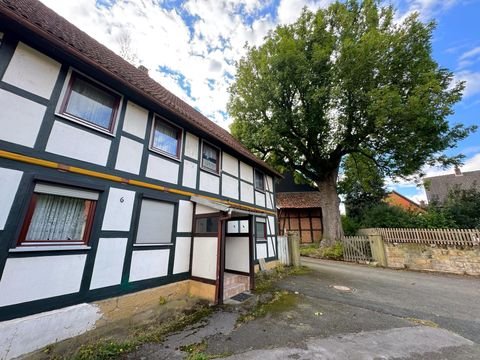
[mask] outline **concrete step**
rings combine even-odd
[[[224,276],[224,285],[225,287],[232,284],[244,284],[248,285],[249,283],[249,277],[247,276],[229,273],[225,273]]]
[[[248,290],[248,286],[245,284],[231,284],[224,287],[224,299],[228,299],[238,294]]]

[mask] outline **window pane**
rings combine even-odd
[[[30,241],[50,240],[53,241],[82,241],[87,221],[91,201],[87,200],[62,196],[43,194],[36,194],[36,202],[34,211],[25,240]]]
[[[210,233],[215,233],[215,235],[218,231],[218,218],[216,217],[209,217],[207,218],[197,218],[196,221],[195,231],[197,234]]]
[[[116,104],[117,98],[110,93],[80,78],[75,78],[71,90],[70,96],[65,110],[67,113],[90,122],[105,129],[110,129],[113,120],[112,117]]]
[[[254,183],[256,189],[264,191],[264,175],[260,172],[256,171],[254,172],[255,176],[255,180],[254,178],[255,183],[255,185]]]
[[[203,144],[202,157],[202,167],[217,172],[218,156],[218,150],[215,148],[205,143]]]
[[[178,152],[177,152],[179,144],[179,134],[180,130],[161,121],[156,121],[155,126],[153,138],[153,147],[174,156],[177,156]]]
[[[266,239],[265,228],[265,223],[260,222],[256,222],[256,238],[259,239]]]
[[[139,222],[137,234],[136,243],[143,244],[171,243],[172,239],[172,229],[174,213],[174,205],[169,203],[153,200],[144,199],[142,202]]]

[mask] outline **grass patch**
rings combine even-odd
[[[328,247],[320,247],[316,244],[306,245],[300,247],[300,255],[315,258],[319,258],[335,260],[343,260],[343,245],[341,242],[337,242],[333,245]]]
[[[128,338],[124,340],[107,339],[103,339],[95,343],[82,345],[73,356],[65,356],[64,359],[85,360],[105,360],[112,359],[135,350],[141,345],[147,343],[158,343],[164,340],[165,336],[173,332],[180,331],[189,325],[194,324],[212,313],[213,309],[207,306],[201,306],[165,322],[154,323],[148,326],[142,327],[132,330]]]
[[[214,355],[205,353],[207,348],[207,344],[205,340],[201,342],[183,346],[179,347],[181,351],[188,353],[186,360],[207,360],[220,358],[229,356],[230,354],[224,353],[226,354],[220,354]]]
[[[269,313],[278,313],[282,312],[287,311],[294,307],[297,302],[298,296],[294,294],[287,291],[275,291],[272,296],[270,300],[263,302],[258,302],[255,307],[246,313],[239,316],[237,323],[239,324],[248,322],[257,318],[266,316]]]

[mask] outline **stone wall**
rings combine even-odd
[[[385,242],[385,251],[387,258],[388,267],[393,268],[403,268],[415,270],[443,272],[449,273],[475,275],[480,275],[480,247],[462,247],[421,244],[402,243],[394,244]]]

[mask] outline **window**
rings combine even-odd
[[[180,157],[181,142],[182,136],[182,129],[162,120],[157,116],[154,123],[151,148],[169,156],[179,159]]]
[[[204,169],[217,174],[219,173],[220,150],[212,145],[211,145],[203,141],[202,146],[202,150],[201,167]]]
[[[34,191],[20,236],[18,243],[20,245],[84,245],[88,243],[91,230],[96,203],[98,199],[98,193],[93,191],[83,190],[67,187],[56,186],[49,184],[39,183],[35,186]]]
[[[218,216],[202,216],[200,217],[196,217],[195,222],[195,234],[209,234],[213,236],[217,236],[218,232],[218,223],[219,221]]]
[[[261,172],[255,169],[254,174],[254,186],[256,190],[265,191],[265,185],[264,174]]]
[[[136,244],[163,244],[172,242],[172,233],[174,214],[174,204],[155,200],[143,199],[141,205],[136,241]]]
[[[262,240],[266,241],[266,223],[257,221],[256,224],[256,239],[258,240]]]
[[[65,99],[61,109],[61,113],[72,117],[106,131],[113,133],[116,116],[120,101],[120,96],[108,90],[80,75],[72,73],[69,85],[65,95]]]

